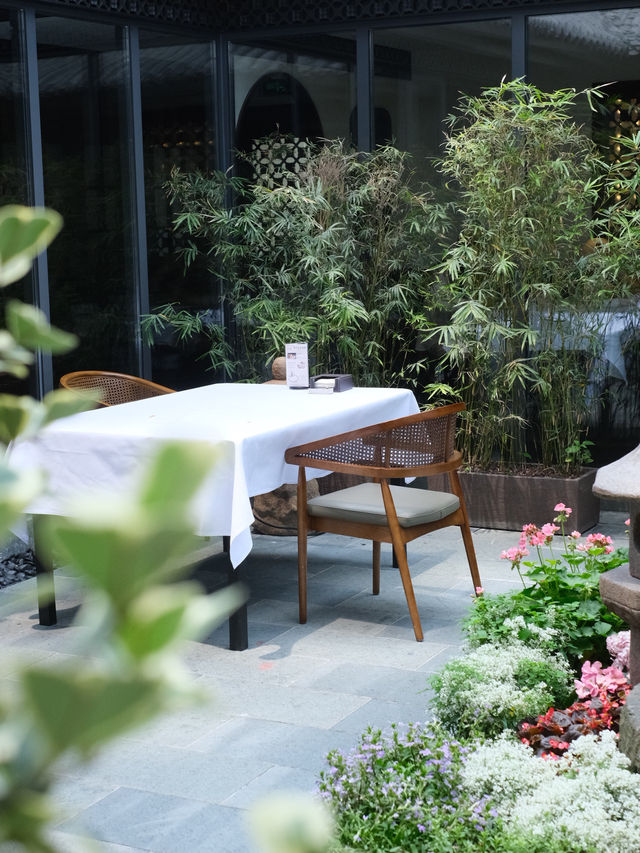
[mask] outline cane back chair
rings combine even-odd
[[[106,407],[162,395],[175,392],[169,388],[139,377],[115,372],[105,371],[88,370],[68,373],[60,378],[60,387],[70,390],[97,390],[100,395],[97,405],[101,407]]]
[[[380,593],[380,542],[392,543],[417,642],[422,641],[423,635],[406,554],[406,543],[431,532],[452,525],[460,527],[474,589],[478,590],[481,584],[465,503],[457,472],[461,465],[461,453],[455,449],[456,414],[465,408],[463,403],[456,403],[288,449],[285,455],[286,462],[299,466],[298,487],[298,552],[299,618],[301,623],[307,622],[307,534],[309,530],[334,533],[373,540],[373,595]],[[373,481],[309,499],[306,493],[306,467],[360,475]],[[451,493],[389,484],[391,479],[430,476],[448,473]]]

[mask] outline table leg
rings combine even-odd
[[[51,559],[45,556],[42,546],[42,533],[41,529],[42,519],[35,515],[33,520],[34,538],[34,552],[36,571],[36,578],[38,602],[39,624],[43,626],[51,626],[57,624],[57,617],[55,595],[53,565]]]
[[[229,618],[229,645],[231,650],[238,651],[246,650],[248,647],[248,635],[247,606],[244,602]],[[228,574],[229,584],[236,584],[242,580],[241,567],[233,568],[229,561]]]
[[[402,486],[406,486],[404,479],[400,478],[390,478],[390,485]],[[398,570],[399,565],[395,550],[392,545],[392,567]],[[406,558],[406,543],[404,546],[405,556]]]

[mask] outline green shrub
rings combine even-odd
[[[566,660],[561,657],[515,642],[508,646],[491,644],[483,645],[464,656],[451,661],[430,680],[435,693],[432,705],[437,718],[447,730],[459,737],[491,736],[516,725],[519,720],[542,713],[551,705],[559,704],[572,695],[573,674]]]
[[[565,668],[559,667],[555,661],[551,663],[546,661],[535,661],[524,659],[519,662],[514,673],[515,684],[524,691],[536,690],[540,684],[546,684],[554,699],[553,704],[559,707],[566,707],[572,700],[575,694],[574,686],[567,680],[567,673]]]
[[[551,604],[546,610],[532,611],[530,601],[516,593],[511,592],[493,595],[487,594],[474,598],[472,607],[462,626],[469,648],[476,648],[487,643],[500,644],[509,644],[516,641],[528,646],[544,649],[551,652],[561,650],[566,647],[571,627],[564,612]]]

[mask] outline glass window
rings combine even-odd
[[[209,42],[195,43],[184,37],[140,31],[140,69],[141,77],[149,288],[151,309],[170,302],[180,302],[182,306],[191,310],[211,309],[219,322],[223,321],[220,305],[219,285],[207,271],[205,263],[196,263],[186,272],[177,252],[181,244],[172,231],[172,213],[164,186],[174,165],[188,172],[197,170],[206,172],[215,168],[214,67],[214,45]],[[212,374],[206,372],[206,362],[197,359],[207,347],[204,340],[195,339],[179,345],[173,335],[165,332],[152,349],[153,379],[164,384],[178,389],[212,382]]]
[[[253,141],[275,133],[282,133],[302,139],[337,138],[352,141],[355,125],[355,78],[356,44],[354,35],[348,33],[334,34],[319,34],[312,36],[297,36],[275,38],[257,43],[235,45],[232,52],[233,84],[236,122],[235,148],[247,152],[251,151]]]
[[[125,89],[125,66],[121,27],[44,15],[37,18],[38,59],[45,195],[45,202],[64,216],[64,228],[47,253],[52,323],[77,334],[81,343],[72,353],[54,359],[54,382],[62,373],[76,369],[107,369],[131,373],[137,373],[136,343],[137,333],[130,235],[131,211]]]
[[[629,101],[640,99],[640,9],[626,8],[555,15],[535,16],[528,19],[528,78],[542,90],[572,87],[578,90],[606,84],[605,91]],[[607,120],[602,120],[601,114],[593,113],[585,98],[580,103],[576,117],[585,127],[586,132],[596,134],[607,126]]]
[[[375,140],[378,145],[390,142],[414,156],[413,164],[419,177],[430,179],[429,160],[438,155],[444,132],[443,122],[456,105],[460,94],[478,95],[483,87],[497,86],[503,77],[510,78],[511,60],[511,27],[508,19],[374,31],[374,86]]]

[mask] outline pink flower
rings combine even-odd
[[[579,539],[581,536],[580,532],[576,530],[575,530],[571,532],[570,537],[574,539]]]
[[[484,588],[481,586],[476,586],[475,589],[475,595],[479,597],[484,595]]]
[[[583,664],[581,679],[574,682],[577,695],[581,698],[598,697],[602,700],[606,699],[607,693],[615,693],[620,689],[628,684],[628,680],[625,674],[615,666],[611,666],[604,669],[599,661],[592,663],[587,661]]]
[[[554,534],[560,529],[556,524],[548,523],[543,525],[540,532],[544,537],[544,544],[551,544]]]
[[[613,660],[612,666],[623,670],[628,669],[629,665],[630,641],[630,632],[628,629],[609,636],[606,641],[607,648]]]
[[[568,507],[563,503],[559,503],[554,507],[554,511],[559,513],[554,519],[554,521],[562,524],[567,521],[569,517],[572,513],[572,509]]]
[[[529,552],[526,548],[521,545],[520,546],[511,548],[507,550],[503,550],[500,556],[503,559],[509,560],[512,564],[512,566],[518,565],[524,557],[528,556]]]
[[[520,546],[523,546],[527,544],[531,545],[536,544],[532,541],[532,537],[539,533],[538,529],[536,525],[532,523],[523,526],[522,531],[520,538]]]
[[[596,533],[594,534],[589,534],[586,540],[589,549],[594,548],[602,548],[606,554],[611,553],[614,549],[611,537],[600,533]]]
[[[626,526],[630,526],[630,518],[627,518],[624,523]]]

